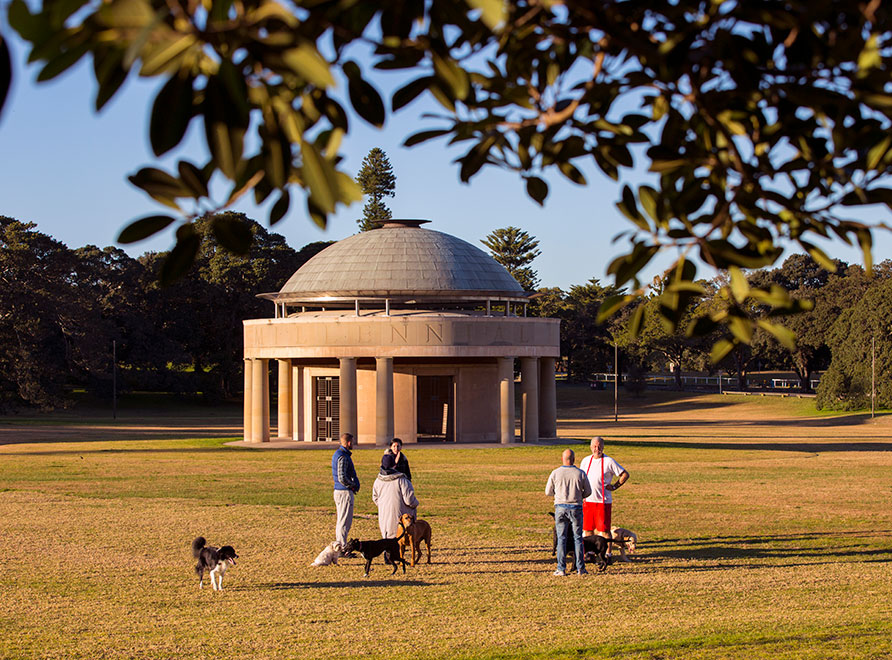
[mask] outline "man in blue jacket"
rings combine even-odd
[[[354,494],[360,490],[360,483],[353,464],[351,453],[353,442],[353,436],[349,433],[345,433],[340,436],[340,446],[334,453],[332,459],[332,474],[334,485],[334,499],[336,506],[336,541],[345,547],[348,540],[348,534],[352,524],[354,504]]]

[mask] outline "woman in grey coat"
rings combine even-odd
[[[399,529],[398,523],[401,516],[406,513],[410,513],[414,516],[419,503],[414,493],[414,489],[410,481],[400,472],[394,469],[394,456],[385,454],[382,461],[382,467],[373,485],[372,494],[373,502],[377,505],[379,526],[383,538],[397,538]]]

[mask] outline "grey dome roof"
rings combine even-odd
[[[353,235],[330,246],[313,257],[294,273],[274,298],[281,300],[306,300],[319,298],[382,297],[415,297],[459,300],[478,297],[520,299],[529,296],[504,267],[480,249],[463,240],[447,234],[421,228],[422,220],[392,220],[377,229]]]

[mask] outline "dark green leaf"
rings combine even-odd
[[[386,116],[384,104],[378,92],[370,83],[359,77],[349,78],[348,90],[352,106],[365,121],[379,128],[383,126]]]
[[[163,230],[176,220],[173,217],[161,215],[155,215],[142,218],[132,222],[123,229],[117,238],[117,242],[121,244],[130,244],[147,238]]]
[[[688,337],[702,337],[706,336],[715,330],[718,326],[718,324],[708,316],[703,316],[695,319],[690,322],[686,330],[685,335]]]
[[[36,44],[44,41],[48,36],[51,30],[48,18],[45,14],[31,14],[27,4],[24,0],[12,0],[7,11],[7,16],[10,26],[25,40]]]
[[[270,213],[269,222],[270,226],[272,226],[279,222],[288,212],[290,204],[290,195],[287,190],[283,190],[279,198],[273,206]]]
[[[193,97],[193,84],[194,80],[191,76],[187,77],[173,76],[162,88],[154,100],[150,121],[150,142],[155,156],[161,156],[179,144],[185,135],[192,117]]]
[[[445,58],[433,52],[432,56],[434,68],[437,77],[451,92],[452,99],[464,99],[468,96],[470,89],[470,83],[468,74],[459,64],[452,59],[447,57]]]
[[[79,61],[89,50],[89,44],[85,43],[75,46],[62,52],[54,58],[50,59],[47,63],[41,70],[37,77],[37,82],[43,82],[54,78],[68,69]]]
[[[303,179],[310,191],[316,207],[325,215],[333,212],[337,197],[338,190],[337,183],[333,168],[329,162],[321,155],[315,145],[306,140],[301,145]]]
[[[414,80],[394,92],[392,99],[392,109],[394,112],[410,103],[422,93],[429,88],[434,79],[432,76],[425,76]]]
[[[144,190],[150,195],[173,198],[191,196],[191,191],[181,182],[175,177],[163,171],[156,168],[142,168],[136,174],[129,177],[130,182],[134,185]]]
[[[11,59],[8,47],[2,35],[0,35],[0,116],[2,116],[3,109],[11,85],[12,75],[12,70]]]
[[[129,70],[123,66],[124,50],[112,47],[107,49],[94,49],[93,54],[94,71],[98,85],[94,106],[97,112],[101,110],[120,88],[127,78]]]
[[[248,98],[248,91],[245,77],[230,60],[225,59],[220,62],[217,76],[223,84],[227,97],[232,105],[239,125],[244,127],[248,126],[250,109]]]
[[[403,146],[407,147],[411,147],[429,140],[452,133],[449,129],[439,129],[437,130],[429,130],[416,133],[410,136],[404,141]]]
[[[526,189],[529,196],[541,206],[543,205],[548,193],[548,186],[545,181],[538,177],[532,176],[528,176],[526,179]]]
[[[239,216],[231,215],[215,215],[211,221],[212,231],[217,241],[225,248],[235,254],[244,256],[249,253],[253,239],[253,235],[249,224]]]
[[[482,140],[471,148],[459,161],[461,163],[460,178],[462,182],[468,182],[473,175],[477,173],[487,161],[489,156],[489,150],[494,143],[494,138],[488,137]]]
[[[243,152],[244,135],[247,127],[237,111],[230,102],[224,85],[218,77],[210,77],[205,88],[205,96],[202,108],[207,144],[217,166],[224,175],[232,180],[236,179]]]
[[[574,165],[569,162],[562,162],[557,165],[559,169],[564,176],[577,185],[586,185],[586,180],[584,176]]]
[[[182,183],[191,190],[195,197],[207,197],[209,193],[206,180],[205,180],[202,172],[194,165],[187,161],[178,161],[178,172]]]
[[[306,201],[308,213],[310,217],[316,225],[322,229],[325,229],[327,225],[327,215],[320,209],[311,196],[309,196]]]
[[[168,286],[185,275],[194,263],[200,247],[201,239],[194,231],[183,231],[187,226],[183,226],[177,233],[177,243],[164,259],[160,272],[159,279],[162,286]]]

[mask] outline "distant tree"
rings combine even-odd
[[[598,279],[594,278],[584,285],[572,285],[564,300],[566,317],[562,325],[562,338],[564,346],[564,353],[568,359],[568,379],[579,381],[589,379],[593,373],[604,371],[613,359],[613,340],[611,330],[607,323],[598,321],[597,317],[599,308],[606,298],[619,294],[615,287],[601,284]]]
[[[519,282],[525,291],[533,291],[537,288],[539,280],[538,273],[529,266],[541,253],[537,248],[540,242],[526,232],[516,227],[511,226],[504,228],[496,229],[485,237],[481,242],[489,249],[493,258],[507,269],[510,274]]]
[[[294,266],[295,270],[299,268],[317,254],[331,245],[335,243],[335,241],[318,241],[316,242],[312,242],[304,246],[296,252]]]
[[[165,366],[172,353],[170,343],[159,330],[146,299],[147,288],[153,278],[142,263],[115,247],[100,248],[89,245],[73,250],[76,258],[74,284],[85,307],[91,311],[92,321],[83,331],[82,349],[89,374],[74,374],[82,384],[99,396],[110,398],[112,389],[112,343],[116,342],[116,363],[126,368],[141,369]],[[127,389],[123,377],[118,383],[119,390]]]
[[[363,209],[363,217],[357,221],[362,232],[377,228],[382,223],[392,217],[391,210],[382,202],[386,196],[394,197],[396,180],[391,164],[385,152],[377,147],[370,150],[362,162],[362,166],[356,176],[356,181],[360,186],[363,194],[369,197]]]
[[[878,406],[892,408],[892,279],[875,280],[867,291],[853,307],[843,310],[830,330],[828,340],[832,353],[831,365],[822,376],[817,392],[816,404],[819,408],[850,409],[864,408],[870,405],[871,391],[872,339],[875,343],[876,366],[875,377]]]
[[[23,403],[46,408],[64,406],[66,402],[66,388],[77,360],[84,356],[79,343],[91,330],[90,311],[74,285],[75,255],[64,244],[36,230],[36,225],[0,216],[0,398],[0,405],[18,405]]]
[[[271,303],[257,298],[257,294],[279,290],[297,267],[296,253],[279,234],[272,233],[243,214],[228,213],[201,219],[194,224],[200,247],[196,260],[196,267],[168,286],[152,283],[148,288],[148,305],[167,338],[179,346],[179,358],[173,362],[177,368],[192,373],[195,382],[190,385],[214,396],[231,397],[242,388],[241,374],[243,355],[243,320],[273,315]],[[237,255],[221,246],[214,229],[229,224],[253,233],[250,250],[247,255]],[[163,268],[168,261],[164,253],[143,255],[142,259],[149,269]]]
[[[683,390],[682,369],[700,369],[706,366],[712,337],[686,333],[686,329],[709,312],[713,293],[710,282],[698,282],[704,293],[685,307],[686,313],[679,327],[674,327],[663,319],[657,312],[657,308],[662,303],[661,290],[655,290],[653,295],[643,300],[635,311],[640,314],[641,323],[629,323],[618,328],[616,337],[619,345],[634,362],[653,371],[672,370],[677,390]]]

